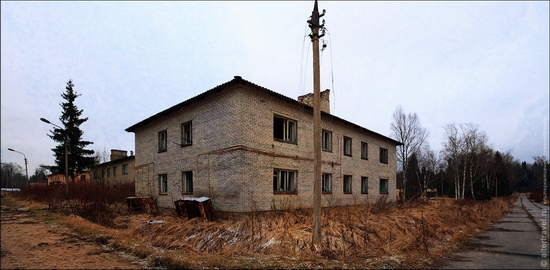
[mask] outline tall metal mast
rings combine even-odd
[[[319,22],[320,17],[324,16],[325,13],[323,9],[323,14],[319,14],[317,0],[315,0],[314,8],[312,12],[311,18],[308,22],[312,33],[309,35],[313,44],[313,82],[314,90],[313,97],[314,119],[314,136],[313,140],[314,146],[314,191],[313,198],[314,220],[313,229],[312,250],[316,251],[320,251],[321,247],[321,183],[322,179],[321,164],[321,147],[322,131],[321,122],[320,99],[320,80],[319,47],[319,40],[324,34],[324,21],[322,25]],[[321,29],[322,34],[318,34]]]

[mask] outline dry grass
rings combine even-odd
[[[321,254],[312,253],[310,249],[312,217],[310,211],[298,210],[248,216],[237,220],[229,221],[208,222],[198,219],[189,220],[169,215],[160,216],[155,218],[164,220],[163,224],[150,225],[145,223],[146,217],[142,217],[141,222],[124,217],[116,221],[127,225],[127,235],[142,243],[147,243],[152,247],[170,252],[165,252],[165,264],[192,267],[202,266],[245,267],[248,259],[253,266],[260,259],[264,267],[268,260],[271,267],[296,267],[296,263],[301,263],[301,267],[311,267],[319,264],[325,267],[342,267],[342,262],[351,263],[348,267],[378,267],[385,264],[395,267],[422,267],[428,265],[434,259],[452,251],[460,241],[487,227],[490,223],[498,220],[510,207],[513,200],[500,198],[482,202],[456,202],[452,199],[442,198],[425,202],[415,202],[402,207],[396,204],[350,206],[324,209],[322,230],[323,240],[323,250]],[[241,258],[232,260],[227,260],[222,258]],[[297,261],[288,260],[295,257]]]
[[[169,213],[154,217],[143,214],[118,216],[114,220],[114,226],[104,227],[90,222],[77,216],[69,216],[60,222],[103,244],[108,244],[117,249],[132,253],[142,258],[150,258],[154,265],[170,268],[210,268],[214,267],[233,268],[346,268],[430,267],[439,258],[453,252],[464,239],[486,228],[510,209],[515,198],[494,198],[489,201],[458,201],[448,198],[439,198],[423,202],[413,202],[403,205],[385,203],[324,209],[322,219],[322,239],[323,249],[320,255],[310,250],[312,234],[312,216],[309,210],[297,210],[250,215],[234,220],[221,220],[214,222],[183,218]],[[146,224],[152,218],[165,221],[161,224]]]

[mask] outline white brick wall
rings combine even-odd
[[[193,171],[194,189],[193,197],[206,196],[211,198],[216,211],[244,212],[258,210],[284,209],[298,207],[312,207],[313,173],[313,121],[312,110],[295,102],[288,102],[265,90],[260,90],[249,84],[230,86],[222,91],[213,93],[204,99],[191,104],[134,130],[136,147],[136,195],[156,195],[159,207],[174,207],[173,201],[189,195],[181,195],[181,171]],[[389,179],[388,199],[395,200],[396,162],[395,142],[373,135],[366,131],[327,115],[323,115],[323,128],[332,132],[332,152],[323,152],[323,173],[332,173],[332,194],[323,194],[323,205],[348,205],[375,201],[379,196],[379,178]],[[297,121],[297,144],[273,140],[273,117],[275,113]],[[273,194],[273,168],[297,170],[297,194]],[[193,145],[181,148],[181,124],[192,120],[193,130]],[[158,154],[157,133],[167,129],[168,137],[168,151]],[[158,174],[168,174],[169,192],[165,195],[159,195]],[[342,155],[343,136],[352,138],[352,157]],[[343,194],[343,174],[352,175],[352,194]],[[379,163],[379,147],[388,148],[389,164]],[[369,144],[369,160],[361,160],[361,140]],[[369,177],[369,194],[361,194],[361,176]]]

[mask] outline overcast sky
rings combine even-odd
[[[312,55],[307,22],[313,7],[313,1],[263,2],[6,2],[2,1],[1,7],[1,162],[18,162],[24,169],[23,156],[6,149],[13,148],[27,155],[31,176],[39,164],[54,165],[52,148],[57,144],[47,136],[53,127],[40,121],[41,116],[60,125],[62,95],[68,80],[72,78],[77,94],[76,105],[89,120],[82,125],[83,139],[94,142],[88,149],[99,151],[114,149],[134,150],[134,135],[124,129],[150,116],[232,79],[235,75],[292,98],[312,91]],[[367,2],[319,1],[319,9],[326,9],[325,24],[328,31],[324,39],[328,46],[321,54],[321,89],[331,89],[331,109],[333,114],[389,137],[393,111],[401,104],[406,113],[417,113],[423,127],[428,128],[430,147],[435,150],[441,150],[445,124],[472,122],[488,135],[492,148],[504,152],[510,150],[517,160],[532,162],[532,156],[542,156],[548,147],[549,81],[549,2]]]

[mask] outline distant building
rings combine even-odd
[[[96,165],[91,168],[92,180],[95,182],[100,182],[111,186],[115,186],[119,184],[126,183],[133,183],[135,180],[135,157],[132,152],[128,157],[127,151],[121,150],[111,149],[110,162],[106,162]]]
[[[48,176],[47,177],[47,185],[52,185],[65,184],[65,174],[63,173],[55,173],[57,174],[52,174]],[[74,174],[75,174],[74,180],[70,181],[70,183],[77,182],[90,182],[90,173],[89,171],[85,171],[80,173],[75,172]],[[69,173],[69,179],[71,179],[71,173]]]
[[[276,209],[309,208],[313,207],[313,112],[311,95],[304,95],[295,100],[235,76],[232,80],[156,114],[126,129],[126,131],[135,133],[136,196],[155,196],[159,207],[174,208],[174,201],[186,197],[210,197],[216,211],[239,212],[263,211]],[[376,201],[380,196],[387,196],[390,202],[396,199],[396,148],[400,142],[330,114],[329,90],[322,94],[322,180],[322,203],[324,207],[360,204]]]

